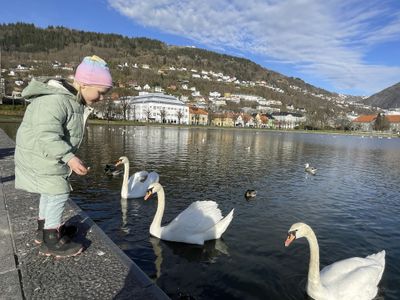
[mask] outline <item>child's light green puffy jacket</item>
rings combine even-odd
[[[74,156],[83,138],[86,119],[91,109],[83,104],[74,93],[65,88],[57,82],[53,81],[51,86],[47,81],[41,81],[33,79],[23,91],[21,96],[32,101],[27,108],[22,122],[18,130],[16,138],[15,161],[15,187],[34,193],[62,194],[72,190],[68,180],[70,169],[66,163]]]

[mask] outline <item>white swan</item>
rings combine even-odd
[[[150,184],[159,181],[159,177],[158,173],[154,172],[140,171],[129,177],[129,159],[125,156],[121,156],[114,166],[124,165],[124,174],[122,186],[121,191],[121,198],[137,198],[144,197]]]
[[[144,198],[146,200],[153,194],[157,193],[158,202],[155,216],[150,227],[150,234],[163,240],[193,244],[203,245],[205,241],[220,238],[232,221],[234,209],[233,208],[225,218],[223,218],[217,203],[213,201],[198,201],[194,202],[177,216],[175,219],[165,226],[161,227],[161,221],[164,213],[165,203],[165,195],[163,187],[158,183],[154,183],[149,186],[149,189]]]
[[[305,171],[313,175],[315,175],[317,171],[317,169],[313,167],[310,166],[309,163],[306,163],[305,166]]]
[[[370,255],[364,258],[354,257],[342,260],[325,267],[320,272],[319,267],[319,248],[316,236],[310,226],[303,223],[297,223],[292,225],[288,232],[288,236],[285,242],[286,248],[294,240],[303,237],[307,239],[310,249],[310,257],[307,288],[307,294],[317,300],[365,300],[374,298],[377,295],[378,289],[377,285],[381,279],[385,265],[385,251]]]

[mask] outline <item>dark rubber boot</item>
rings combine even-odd
[[[43,232],[45,220],[43,219],[37,219],[38,227],[36,231],[36,236],[34,242],[37,244],[41,244],[43,240]]]
[[[78,231],[78,227],[77,227],[73,225],[66,225],[64,224],[59,227],[59,231],[62,237],[63,236],[67,236],[71,238],[75,235],[76,235]],[[38,221],[38,228],[36,231],[36,236],[34,242],[37,244],[41,244],[43,241],[43,232],[45,221],[44,219],[40,220],[39,218]]]
[[[59,231],[56,229],[43,229],[43,242],[39,249],[39,254],[50,256],[54,256],[57,258],[69,257],[79,255],[83,250],[83,245],[72,241],[68,236],[62,236],[61,238]]]
[[[62,237],[63,236],[67,236],[71,238],[77,234],[78,232],[78,227],[74,225],[67,225],[63,224],[59,227],[59,231]]]

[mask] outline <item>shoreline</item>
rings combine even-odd
[[[184,125],[153,123],[147,123],[131,121],[123,121],[115,120],[111,121],[95,119],[89,119],[87,124],[91,125],[122,126],[152,126],[178,128],[200,129],[213,130],[217,129],[228,130],[236,130],[261,131],[287,133],[321,134],[338,135],[361,136],[386,137],[395,138],[400,138],[400,134],[389,132],[363,131],[353,131],[331,130],[313,130],[295,129],[291,130],[279,129],[259,128],[237,127],[204,126],[202,125]],[[0,112],[0,123],[20,123],[22,119],[22,116],[3,115]]]

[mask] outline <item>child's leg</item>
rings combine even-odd
[[[40,195],[39,210],[39,214],[38,218],[39,220],[43,220],[46,219],[46,211],[48,199],[49,196],[52,196],[47,194],[42,194]]]
[[[46,203],[44,211],[45,222],[44,229],[53,229],[58,228],[61,224],[62,215],[65,207],[65,204],[69,197],[69,192],[64,194],[51,195],[47,194],[42,194],[46,199]]]
[[[68,257],[77,255],[83,251],[83,244],[72,241],[68,236],[64,235],[60,232],[60,228],[62,216],[65,206],[65,204],[69,197],[69,193],[65,193],[67,194],[49,195],[50,194],[43,195],[47,200],[46,208],[44,212],[45,219],[45,223],[43,231],[43,241],[39,249],[39,253],[46,256],[52,255],[58,257]]]

